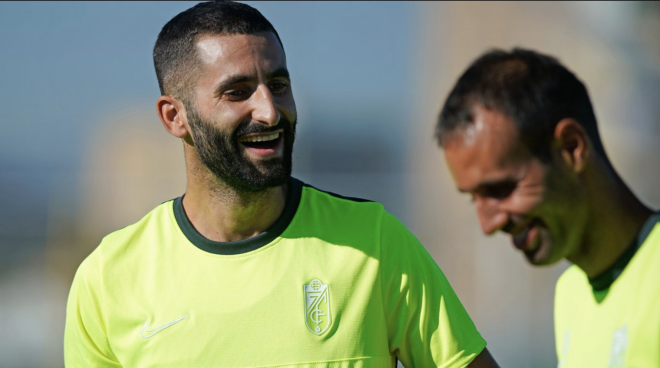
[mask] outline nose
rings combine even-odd
[[[491,235],[500,230],[507,224],[509,220],[506,212],[500,210],[498,200],[491,198],[475,198],[476,209],[481,228],[484,234]]]
[[[252,119],[271,126],[274,126],[278,124],[280,119],[280,114],[277,108],[272,94],[269,89],[264,85],[260,85],[255,92],[253,98],[252,115]]]

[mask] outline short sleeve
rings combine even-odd
[[[111,350],[108,340],[105,324],[102,317],[101,285],[98,267],[95,267],[93,254],[81,264],[76,274],[68,297],[64,338],[64,350],[65,368],[89,368],[93,367],[114,368],[121,367]]]
[[[443,273],[421,243],[395,217],[388,213],[384,213],[381,225],[381,282],[384,308],[388,332],[389,349],[406,368],[421,367],[433,367],[454,368],[465,367],[485,348],[486,344]]]

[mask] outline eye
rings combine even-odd
[[[283,82],[275,82],[270,84],[270,90],[274,93],[278,94],[286,92],[288,88],[288,84]]]
[[[223,93],[223,97],[231,101],[237,101],[245,99],[248,95],[246,91],[239,89],[231,89],[233,90],[228,90]]]
[[[489,185],[483,188],[482,195],[486,197],[497,199],[504,199],[510,196],[513,191],[515,190],[516,186],[516,182],[505,182]]]

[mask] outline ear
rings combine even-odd
[[[185,108],[182,102],[170,95],[166,95],[158,98],[157,103],[157,113],[164,127],[169,133],[178,138],[186,138],[189,134]]]
[[[579,123],[575,119],[569,118],[564,118],[555,126],[554,136],[555,142],[559,148],[559,152],[564,163],[568,165],[574,172],[579,173],[585,169],[589,157],[590,143],[585,131]]]

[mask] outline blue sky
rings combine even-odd
[[[73,169],[78,166],[84,140],[103,118],[123,109],[141,107],[151,109],[158,93],[151,57],[152,46],[160,29],[171,17],[190,6],[191,2],[1,2],[0,7],[0,69],[3,133],[0,137],[0,168],[18,168]],[[308,120],[305,129],[315,127],[317,114],[337,125],[338,132],[351,127],[358,129],[378,125],[381,131],[390,131],[384,139],[393,139],[405,131],[396,123],[404,118],[411,99],[404,92],[410,83],[414,42],[414,4],[399,2],[384,3],[352,2],[336,3],[265,2],[252,4],[267,16],[278,30],[284,42],[301,116]],[[359,122],[353,121],[353,117],[361,117]]]

